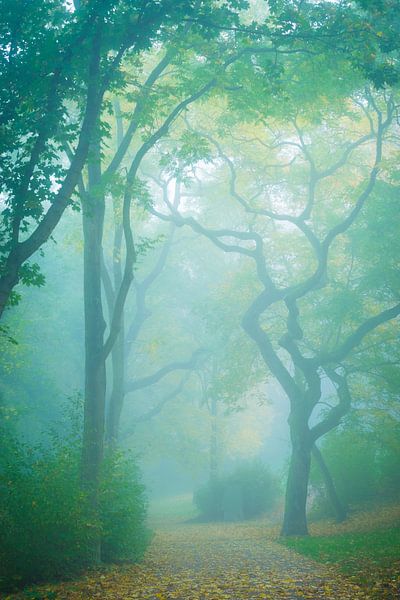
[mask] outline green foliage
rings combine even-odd
[[[144,487],[140,482],[140,478],[137,466],[132,456],[126,456],[120,452],[106,458],[104,465],[102,488],[100,497],[102,532],[102,559],[108,562],[124,560],[137,561],[141,559],[150,539],[150,532],[145,525],[145,521],[147,510],[147,504],[144,492]]]
[[[222,520],[223,516],[222,500],[224,489],[224,482],[221,478],[214,481],[210,481],[195,491],[193,497],[193,501],[204,520],[213,521]]]
[[[277,482],[265,465],[258,461],[251,461],[240,465],[229,475],[209,482],[195,492],[193,500],[203,519],[211,521],[223,520],[226,512],[229,508],[230,497],[231,493],[238,493],[240,497],[241,511],[244,519],[250,519],[260,515],[272,509],[275,505],[279,491]]]
[[[73,576],[91,565],[93,541],[101,531],[105,560],[138,560],[142,555],[150,537],[144,525],[146,506],[143,487],[140,483],[137,468],[133,460],[119,455],[105,462],[102,484],[100,521],[95,518],[80,484],[80,440],[78,419],[74,416],[70,434],[63,438],[56,433],[50,433],[47,440],[33,448],[20,441],[15,432],[15,412],[3,410],[0,432],[0,527],[2,533],[0,544],[0,589],[8,589],[29,583]]]
[[[9,334],[9,327],[7,326],[0,326],[0,339],[3,345],[4,341],[7,343],[15,346],[19,343]]]
[[[398,466],[398,460],[400,449],[400,423],[388,414],[383,413],[368,425],[364,415],[363,425],[353,422],[327,436],[322,447],[323,454],[333,477],[339,496],[343,502],[350,506],[361,504],[368,501],[375,502],[400,497],[400,476]],[[331,515],[331,509],[320,474],[317,469],[313,467],[311,477],[311,481],[317,491],[317,497],[314,503],[314,514]]]
[[[184,131],[181,137],[179,146],[173,148],[169,151],[164,152],[161,156],[159,163],[166,173],[180,179],[184,179],[187,171],[201,161],[207,162],[211,162],[211,150],[208,141],[199,133],[191,131]]]
[[[62,441],[54,437],[48,446],[39,446],[33,449],[18,441],[15,434],[3,425],[1,429],[0,476],[0,528],[2,532],[0,547],[0,589],[33,581],[46,580],[75,573],[90,564],[89,552],[91,540],[99,527],[91,518],[86,499],[79,487],[79,447],[67,441]]]

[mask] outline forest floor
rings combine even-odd
[[[116,600],[281,600],[330,600],[385,599],[396,600],[400,597],[396,569],[399,565],[390,560],[390,569],[383,572],[382,565],[363,551],[364,546],[350,543],[358,569],[348,571],[322,544],[327,537],[361,535],[373,529],[387,533],[400,518],[400,507],[393,507],[379,512],[357,514],[344,524],[337,526],[321,522],[310,527],[318,545],[297,549],[301,554],[279,541],[277,526],[264,521],[230,524],[212,524],[186,523],[166,515],[152,519],[155,535],[143,562],[137,565],[116,566],[100,572],[90,572],[77,581],[48,586],[40,586],[12,598],[89,600],[93,599]],[[369,578],[362,577],[365,570],[369,572]],[[310,555],[319,557],[317,563]]]

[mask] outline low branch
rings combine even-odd
[[[125,388],[127,393],[133,392],[155,384],[172,372],[179,370],[192,370],[196,365],[200,357],[205,351],[201,349],[197,349],[188,361],[177,361],[169,364],[163,367],[151,375],[128,382]]]
[[[375,329],[380,325],[399,316],[400,312],[400,303],[391,308],[383,311],[377,315],[373,316],[368,319],[356,329],[338,349],[328,353],[322,353],[313,360],[314,363],[323,366],[333,363],[338,363],[348,356],[348,355],[354,348],[360,344],[366,335]]]
[[[101,258],[101,277],[106,299],[108,310],[109,315],[112,314],[115,296],[112,281],[105,263],[104,257],[104,253],[102,251]]]
[[[159,414],[167,403],[174,399],[181,393],[184,388],[185,384],[189,377],[189,374],[186,374],[181,380],[179,384],[168,394],[163,397],[154,407],[142,415],[136,418],[135,423],[136,424],[142,423],[151,420],[155,416]]]

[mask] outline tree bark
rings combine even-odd
[[[286,490],[284,518],[281,533],[284,536],[308,535],[308,531],[306,511],[309,478],[311,462],[311,454],[312,442],[308,426],[308,415],[307,411],[302,410],[300,406],[292,407],[289,421],[292,445],[292,452],[291,456]]]
[[[100,144],[98,140],[91,145],[91,161],[88,166],[89,187],[83,203],[84,263],[84,307],[85,329],[85,390],[84,423],[81,472],[82,482],[88,494],[95,519],[98,515],[98,499],[101,467],[103,458],[104,444],[105,401],[106,383],[105,361],[103,352],[105,324],[103,313],[101,290],[102,242],[104,215],[104,197],[98,186],[101,177]],[[100,562],[100,535],[93,544],[92,556],[94,564]]]
[[[309,449],[302,445],[297,446],[293,446],[287,483],[285,502],[285,508],[284,519],[281,534],[282,536],[308,535],[307,519],[306,514],[306,506],[309,474],[310,470],[311,454]]]

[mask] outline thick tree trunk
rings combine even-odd
[[[335,514],[336,520],[339,523],[344,521],[347,517],[346,509],[340,500],[332,477],[330,472],[318,447],[314,444],[312,450],[312,454],[319,468],[324,480],[327,494],[330,502]]]
[[[2,318],[4,311],[8,304],[12,293],[19,280],[19,272],[22,265],[27,260],[44,245],[53,233],[69,203],[87,159],[88,151],[93,133],[101,108],[104,91],[99,93],[100,87],[101,37],[100,33],[103,26],[99,24],[99,28],[94,37],[92,53],[89,63],[88,83],[85,114],[80,131],[78,144],[72,158],[71,163],[64,180],[58,192],[57,197],[30,236],[22,242],[15,241],[6,262],[3,273],[0,277],[0,319]]]
[[[281,534],[285,536],[304,535],[308,535],[307,519],[306,514],[306,505],[311,457],[311,453],[309,448],[305,446],[293,446],[287,482],[284,519]]]
[[[18,274],[20,266],[20,264],[17,258],[10,254],[6,266],[6,274],[0,278],[0,320],[2,317],[5,309],[8,303],[14,288],[17,284],[19,280]]]
[[[105,324],[102,305],[101,288],[102,239],[104,216],[104,198],[96,187],[100,180],[101,171],[100,162],[100,147],[97,143],[92,150],[91,162],[88,167],[89,181],[89,190],[83,204],[84,260],[84,305],[85,327],[85,390],[84,423],[82,458],[82,482],[89,495],[90,502],[94,515],[98,515],[98,497],[101,467],[103,458],[105,409],[106,378],[104,352],[104,338]],[[93,545],[93,562],[100,562],[100,536]]]
[[[306,507],[311,461],[311,452],[312,444],[308,427],[308,414],[298,406],[296,409],[292,408],[289,421],[292,445],[292,451],[287,482],[286,492],[284,517],[281,535],[285,536],[308,535]]]

